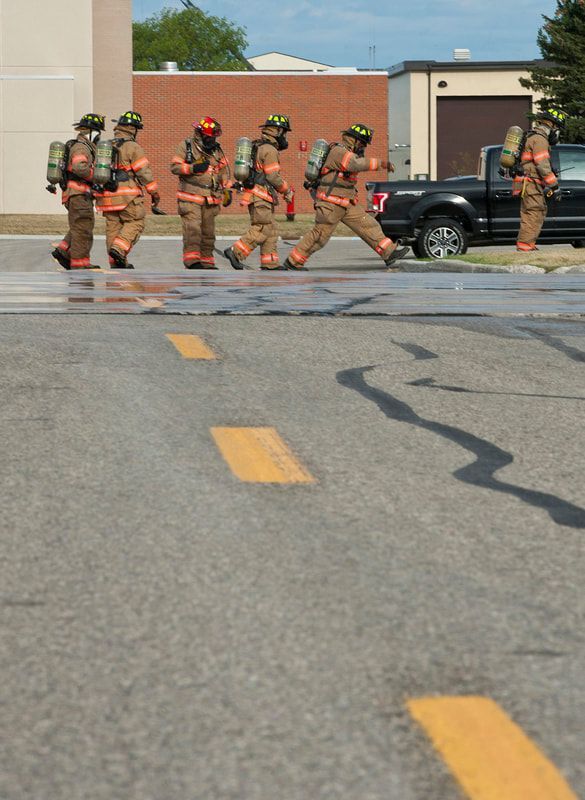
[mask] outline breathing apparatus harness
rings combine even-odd
[[[79,143],[85,145],[89,152],[92,161],[96,158],[89,142],[85,139],[79,139],[77,138],[68,140],[65,144],[65,149],[64,162],[66,166],[63,179],[59,184],[60,187],[64,192],[66,188],[68,180],[72,180],[81,181],[91,187],[93,186],[92,182],[80,177],[76,175],[68,169],[71,149],[74,145]]]
[[[193,145],[194,140],[191,137],[184,140],[186,153],[185,162],[192,166],[192,174],[202,174],[208,171],[210,164],[208,156],[213,156],[217,160],[223,160],[226,165],[228,176],[228,181],[231,177],[231,171],[223,150],[219,142],[215,141],[213,149],[208,151],[204,148],[198,148],[201,153],[201,157],[196,160]],[[219,186],[215,173],[212,177],[212,189],[217,190]],[[224,198],[224,206],[231,204],[231,193],[230,195],[230,201],[226,203],[226,198]],[[220,159],[217,159],[216,152],[219,152]]]
[[[332,149],[337,146],[345,147],[347,150],[347,145],[339,142],[332,142],[323,157],[323,165],[320,170],[319,175],[314,181],[305,181],[303,185],[310,193],[314,200],[314,198],[322,177],[331,173],[335,172],[332,182],[327,187],[325,194],[328,198],[330,196],[337,185],[339,180],[344,177],[347,179],[351,173],[346,170],[328,170],[324,172],[326,162]],[[360,155],[357,149],[353,151],[356,155]],[[362,145],[361,150],[363,155],[365,149]]]

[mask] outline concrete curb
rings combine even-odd
[[[397,263],[399,271],[407,273],[469,273],[496,274],[547,274],[543,268],[532,265],[521,265],[517,264],[505,265],[495,265],[479,264],[452,259],[442,259],[431,262],[413,261],[401,261]]]
[[[580,265],[566,266],[562,266],[558,268],[549,274],[585,274],[585,263]]]

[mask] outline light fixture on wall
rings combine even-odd
[[[446,88],[448,85],[446,81],[445,80],[441,80],[437,84],[439,88]]]

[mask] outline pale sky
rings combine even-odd
[[[251,56],[274,50],[339,66],[370,67],[370,45],[376,45],[376,67],[383,68],[405,60],[451,60],[453,48],[470,48],[473,60],[519,60],[539,57],[535,36],[542,23],[542,13],[551,15],[556,6],[555,0],[491,0],[407,0],[403,3],[392,0],[305,0],[274,2],[258,0],[193,0],[204,12],[226,17],[246,29],[250,45],[245,55]],[[183,9],[180,0],[133,0],[134,19],[141,19],[165,7]]]

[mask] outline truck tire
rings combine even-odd
[[[446,218],[428,219],[423,225],[416,243],[422,257],[437,259],[450,257],[463,254],[468,250],[468,236],[461,224],[454,220]]]
[[[577,249],[581,249],[585,247],[585,240],[581,239],[576,239],[578,240],[573,240],[571,243],[573,247]]]

